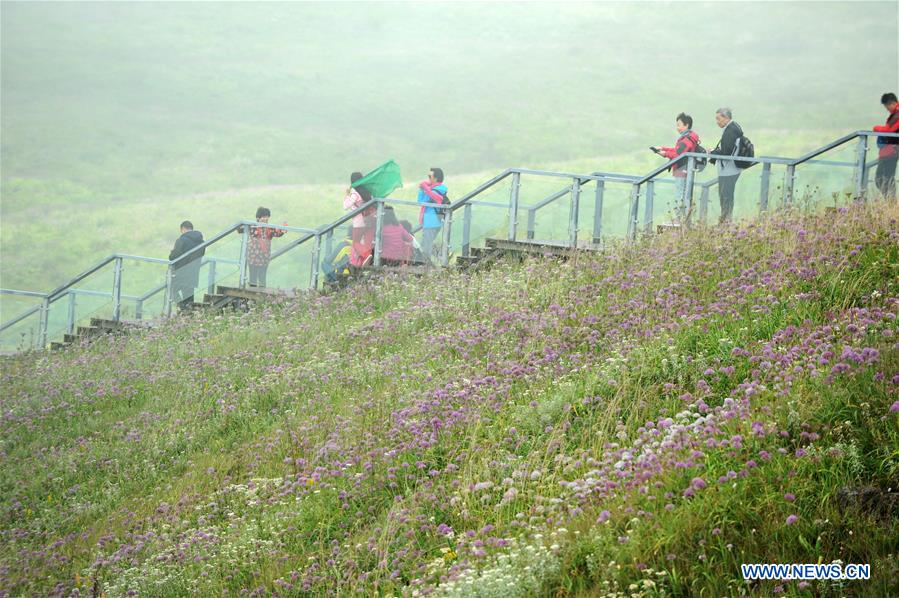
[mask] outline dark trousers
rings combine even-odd
[[[731,222],[734,204],[735,188],[739,174],[730,176],[718,176],[718,188],[721,214],[720,214],[719,223]]]
[[[267,265],[261,266],[256,266],[248,263],[249,273],[249,285],[257,287],[266,287],[266,281]]]
[[[895,199],[897,161],[899,161],[899,156],[895,157],[885,158],[879,158],[875,176],[875,184],[885,199]]]

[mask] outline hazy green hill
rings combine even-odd
[[[343,180],[348,171],[391,155],[419,173],[435,162],[454,172],[470,172],[516,164],[566,160],[646,146],[646,139],[669,134],[674,115],[685,108],[710,127],[715,107],[730,104],[748,128],[856,128],[880,118],[877,96],[897,84],[894,65],[887,59],[896,48],[896,7],[893,3],[629,4],[461,4],[157,3],[4,3],[2,28],[3,184],[17,177],[55,184],[71,183],[106,198],[289,183],[330,183]]]

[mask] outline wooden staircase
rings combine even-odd
[[[455,266],[461,270],[472,271],[489,267],[505,256],[516,256],[523,258],[530,256],[551,257],[567,259],[579,252],[600,252],[602,247],[589,243],[582,243],[575,249],[561,243],[549,241],[511,241],[503,239],[487,239],[483,248],[471,247],[469,256],[455,256]],[[229,308],[247,310],[250,302],[296,297],[295,293],[278,289],[259,287],[244,288],[224,286],[217,286],[214,294],[204,293],[203,302],[193,302],[193,309],[214,310]],[[122,334],[136,328],[146,328],[153,325],[152,321],[116,321],[99,318],[91,318],[89,326],[78,326],[73,334],[65,334],[62,342],[51,342],[51,350],[58,350],[109,334]],[[365,279],[375,276],[389,274],[420,277],[438,269],[419,264],[411,264],[406,266],[394,267],[384,266],[377,270],[365,269],[354,274],[353,279]],[[326,286],[326,290],[337,288]]]
[[[91,318],[89,326],[79,326],[75,329],[74,334],[64,334],[62,342],[51,342],[50,346],[51,350],[60,350],[75,344],[81,344],[97,337],[109,334],[124,333],[129,329],[149,327],[147,322],[125,321],[117,321],[98,318]]]
[[[469,256],[460,256],[456,258],[456,263],[459,268],[466,270],[474,270],[488,267],[504,256],[515,256],[522,258],[530,256],[549,257],[568,259],[580,252],[599,252],[603,250],[602,246],[588,242],[580,242],[575,249],[564,243],[549,241],[511,241],[504,239],[489,239],[485,241],[485,248],[471,247]]]

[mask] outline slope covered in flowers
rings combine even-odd
[[[876,203],[827,214],[784,214],[741,227],[654,238],[601,255],[506,262],[478,274],[440,273],[418,279],[387,278],[337,294],[259,306],[249,313],[197,314],[140,334],[99,340],[89,347],[5,360],[0,391],[0,594],[141,596],[398,594],[411,595],[886,595],[899,591],[899,529],[895,491],[899,483],[899,208]],[[871,563],[872,580],[861,582],[743,582],[740,563],[831,563]]]

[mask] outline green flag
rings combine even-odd
[[[389,160],[376,168],[354,183],[351,186],[357,189],[360,185],[364,185],[372,192],[372,197],[387,198],[391,192],[398,188],[402,187],[402,183],[399,166],[393,160]]]

